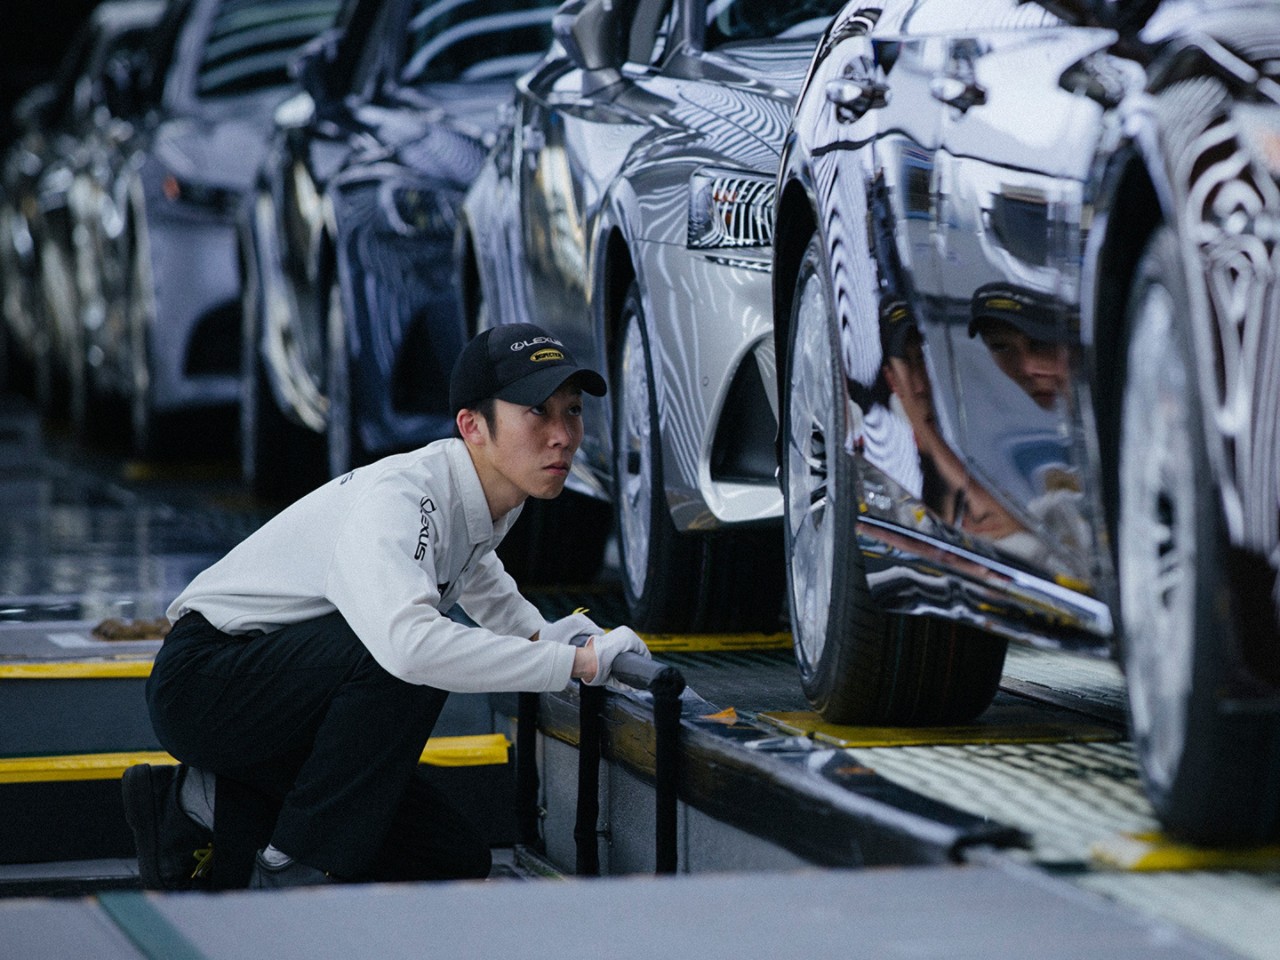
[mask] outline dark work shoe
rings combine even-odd
[[[274,889],[292,887],[324,885],[339,882],[334,878],[320,870],[291,859],[276,867],[267,862],[260,850],[255,859],[249,885],[250,889]]]
[[[185,767],[156,766],[141,764],[126,769],[121,780],[126,820],[133,834],[137,850],[140,880],[143,889],[164,890],[208,889],[212,835],[184,813],[178,803],[179,790]]]

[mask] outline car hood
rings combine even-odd
[[[726,67],[745,76],[757,78],[761,84],[772,87],[777,95],[793,100],[799,95],[819,38],[815,36],[804,40],[770,41],[757,44],[737,44],[723,47],[708,55],[708,62],[722,61]]]
[[[459,122],[471,122],[486,129],[493,129],[497,124],[498,111],[502,104],[510,102],[512,98],[512,81],[503,82],[436,84],[427,88],[431,99],[451,118]]]
[[[151,152],[164,168],[179,177],[238,191],[250,189],[257,170],[265,157],[274,108],[287,96],[287,89],[268,95],[262,94],[249,98],[229,98],[224,101],[202,104],[199,109],[163,121],[156,130]]]

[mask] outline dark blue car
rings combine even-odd
[[[241,234],[246,332],[242,387],[242,451],[245,474],[257,492],[268,496],[289,494],[376,456],[429,442],[452,433],[446,381],[462,341],[452,249],[457,210],[491,143],[503,105],[511,101],[513,79],[548,47],[553,6],[542,0],[476,0],[467,3],[418,0],[349,0],[332,30],[316,40],[294,66],[303,90],[276,110],[274,131]]]

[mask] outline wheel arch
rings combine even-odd
[[[478,333],[479,308],[483,298],[481,287],[481,274],[473,231],[468,220],[462,218],[459,223],[454,246],[454,257],[457,268],[458,296],[458,308],[464,336],[468,340]]]
[[[778,411],[782,411],[789,349],[792,306],[796,280],[809,240],[818,225],[809,193],[799,180],[791,179],[785,183],[778,197],[776,206],[772,277],[772,315],[777,375]],[[781,419],[776,443],[780,463],[781,457],[782,429]]]
[[[611,373],[622,334],[621,323],[623,308],[629,287],[639,277],[630,247],[620,228],[614,227],[609,232],[603,246],[598,319],[604,358],[608,362]]]
[[[1143,156],[1135,148],[1118,157],[1109,180],[1111,185],[1103,228],[1088,258],[1093,266],[1093,285],[1086,293],[1092,316],[1090,335],[1094,342],[1087,374],[1093,384],[1093,427],[1098,443],[1102,482],[1104,518],[1109,541],[1114,548],[1117,518],[1118,468],[1121,400],[1126,376],[1127,311],[1129,296],[1143,254],[1153,233],[1167,220],[1160,197],[1161,192]]]

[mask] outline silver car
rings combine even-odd
[[[1280,838],[1280,472],[1277,251],[1280,214],[1280,6],[1260,0],[1170,0],[1162,3],[893,0],[845,7],[823,40],[796,110],[780,172],[774,269],[790,607],[801,680],[812,702],[832,721],[883,724],[958,722],[982,712],[997,691],[1007,639],[1119,658],[1126,672],[1133,737],[1148,794],[1168,832],[1196,841],[1245,842]]]
[[[179,423],[177,416],[211,408],[233,408],[239,397],[241,313],[236,223],[238,213],[264,155],[274,107],[291,92],[287,65],[302,46],[331,25],[340,0],[175,0],[158,30],[148,114],[128,140],[118,146],[124,158],[115,165],[124,181],[109,192],[128,198],[116,228],[125,239],[127,289],[125,322],[96,338],[99,388],[128,402],[134,445],[142,451],[156,446],[157,425]]]
[[[607,374],[611,395],[600,402],[589,398],[587,430],[572,488],[615,504],[624,584],[634,624],[648,630],[776,628],[781,606],[780,495],[775,475],[776,418],[769,276],[773,188],[783,133],[818,36],[837,6],[829,0],[780,5],[758,0],[645,0],[629,5],[579,0],[563,5],[553,23],[558,43],[538,66],[519,80],[509,129],[468,195],[461,230],[468,320],[473,330],[490,323],[529,321],[542,325]]]

